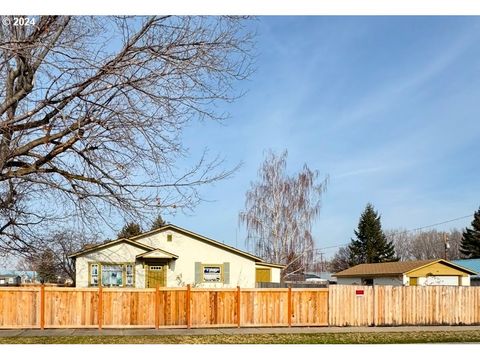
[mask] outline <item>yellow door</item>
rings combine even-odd
[[[156,288],[157,286],[161,287],[165,287],[166,285],[166,273],[165,269],[166,265],[148,265],[147,278],[147,287],[152,288]]]

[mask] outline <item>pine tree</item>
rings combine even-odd
[[[395,255],[394,247],[393,243],[388,241],[382,230],[381,225],[380,217],[374,209],[373,205],[368,203],[359,220],[358,229],[354,231],[356,239],[351,239],[351,244],[349,245],[350,255],[349,262],[351,267],[352,266],[363,263],[374,263],[394,261],[398,261]]]
[[[473,228],[467,228],[463,233],[460,251],[466,258],[480,258],[480,207],[474,214],[474,218],[471,224]]]
[[[153,222],[151,227],[150,230],[151,231],[162,227],[166,225],[167,223],[162,217],[161,215],[158,215]]]
[[[142,230],[139,224],[134,222],[129,222],[131,223],[126,224],[118,234],[118,238],[129,238],[138,235],[142,233]]]

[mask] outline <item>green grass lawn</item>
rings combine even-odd
[[[306,334],[266,334],[244,335],[196,335],[174,336],[82,336],[44,337],[10,337],[0,338],[0,344],[402,344],[425,343],[480,343],[480,331],[460,331],[436,332],[427,331],[423,332],[410,332],[400,333],[396,332],[374,333],[328,333]]]

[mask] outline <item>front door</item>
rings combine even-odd
[[[161,287],[165,287],[166,285],[166,265],[147,265],[147,270],[146,277],[147,287],[152,288],[156,288],[157,286]]]

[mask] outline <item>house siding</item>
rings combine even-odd
[[[119,243],[106,248],[100,249],[96,251],[85,254],[76,258],[76,287],[89,287],[89,263],[135,263],[135,287],[140,288],[145,288],[143,264],[135,260],[137,255],[145,252],[146,251],[127,243]]]
[[[167,274],[167,286],[172,287],[184,286],[190,284],[196,287],[215,288],[242,286],[240,287],[255,287],[255,261],[222,248],[172,230],[167,230],[138,240],[137,242],[156,248],[170,252],[179,256],[179,258],[169,263]],[[195,282],[195,262],[199,262],[203,264],[219,264],[230,263],[229,280],[229,284],[221,283],[211,283]],[[167,241],[167,235],[172,235],[171,241]]]
[[[374,285],[395,285],[399,286],[404,284],[403,281],[403,277],[382,277],[378,278],[374,278]]]

